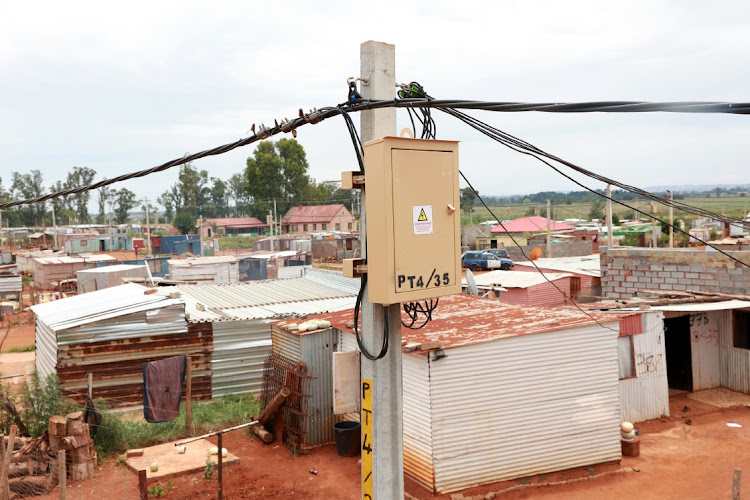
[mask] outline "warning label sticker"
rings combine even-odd
[[[413,206],[413,227],[414,235],[424,235],[433,233],[433,227],[432,206]]]

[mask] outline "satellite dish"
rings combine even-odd
[[[532,261],[536,260],[541,256],[543,252],[541,248],[539,247],[535,247],[531,252],[529,256],[530,260],[532,260]]]
[[[476,282],[474,278],[471,270],[467,269],[466,270],[465,278],[466,280],[468,293],[477,297],[479,294]]]

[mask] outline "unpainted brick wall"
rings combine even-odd
[[[616,248],[611,250],[603,249],[600,254],[601,266],[602,296],[612,299],[622,299],[634,297],[639,290],[663,290],[685,291],[690,290],[739,294],[750,294],[750,267],[741,264],[715,251],[687,249]],[[727,252],[742,262],[750,264],[750,251]]]
[[[574,242],[552,243],[552,258],[579,256],[591,255],[593,252],[592,241],[576,241]],[[507,246],[503,248],[508,251],[509,255],[512,260],[526,260],[518,246]],[[538,248],[542,248],[542,257],[546,256],[546,244],[528,245],[522,246],[524,253],[528,256],[533,249]]]

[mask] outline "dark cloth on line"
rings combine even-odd
[[[90,426],[90,430],[93,435],[101,424],[102,419],[102,415],[95,406],[91,398],[87,395],[85,408],[84,413],[84,422]]]
[[[160,360],[144,363],[143,368],[144,391],[143,399],[145,419],[149,422],[154,423],[171,421],[179,416],[180,408],[180,403],[186,370],[187,356],[177,356]]]

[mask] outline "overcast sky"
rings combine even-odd
[[[750,46],[750,3],[743,1],[520,2],[424,2],[326,2],[321,0],[301,2],[188,2],[4,2],[0,23],[0,176],[7,189],[11,171],[42,170],[46,185],[63,178],[73,165],[94,168],[102,178],[150,167],[177,157],[245,137],[251,125],[297,115],[297,110],[336,104],[346,100],[346,77],[359,73],[359,43],[372,39],[396,44],[396,80],[420,82],[436,98],[539,102],[610,100],[680,101],[685,100],[750,101],[748,57]],[[605,175],[639,186],[670,184],[749,183],[750,116],[662,114],[506,114],[479,112],[474,115],[543,149]],[[461,167],[483,194],[513,194],[577,188],[541,163],[505,149],[450,117],[436,112],[438,138],[461,141]],[[352,146],[341,118],[299,129],[298,139],[307,151],[311,175],[318,180],[339,179],[339,171],[356,169]],[[196,163],[197,167],[224,179],[243,169],[252,146]],[[177,169],[116,185],[155,198],[177,179]],[[406,110],[399,110],[399,128],[409,126]]]

